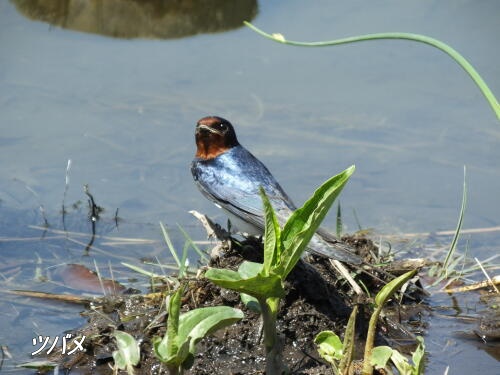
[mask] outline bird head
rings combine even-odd
[[[201,118],[197,123],[195,133],[196,144],[197,146],[196,157],[204,160],[212,159],[234,147],[239,145],[234,129],[230,122],[222,118],[215,116]]]

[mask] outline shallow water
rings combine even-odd
[[[89,32],[96,23],[102,32],[119,34],[119,22],[109,17],[98,1],[89,2],[101,11],[96,22],[89,22],[81,9],[69,10],[63,28],[32,19],[43,12],[26,12],[22,1],[0,2],[0,224],[0,253],[4,260],[3,275],[16,275],[1,289],[59,290],[36,279],[37,261],[42,272],[61,262],[81,262],[92,268],[94,259],[102,269],[110,262],[120,275],[120,261],[138,262],[142,257],[168,259],[157,222],[161,221],[171,229],[175,245],[182,247],[184,240],[176,227],[177,222],[196,240],[204,240],[204,233],[188,210],[197,209],[225,223],[225,217],[196,190],[188,168],[194,152],[193,126],[200,117],[213,113],[227,118],[235,125],[240,141],[265,163],[298,205],[305,200],[320,183],[353,163],[358,169],[341,196],[345,230],[356,231],[359,225],[384,233],[429,232],[454,229],[460,207],[464,164],[467,168],[468,202],[464,228],[484,228],[498,226],[500,179],[500,124],[471,79],[446,55],[428,46],[404,41],[381,41],[314,49],[285,46],[263,39],[245,27],[238,28],[225,21],[223,10],[208,17],[187,17],[197,11],[147,8],[141,16],[148,33],[141,29],[142,23],[126,22],[142,38],[120,39]],[[500,74],[498,41],[500,5],[495,0],[482,2],[390,1],[375,5],[364,2],[318,2],[311,7],[300,1],[249,3],[239,16],[270,32],[281,32],[289,39],[311,41],[385,31],[404,31],[428,35],[448,43],[470,60],[495,94],[500,95]],[[48,334],[70,328],[76,324],[33,320],[30,308],[0,298],[1,316],[11,316],[15,310],[20,329],[12,330],[12,319],[0,322],[0,342],[11,346],[16,362],[29,350],[34,332]],[[459,368],[471,363],[484,363],[489,370],[498,362],[484,350],[475,351],[458,339],[451,347],[443,346],[443,334],[429,340],[428,350],[437,345],[428,366],[428,374],[442,374],[446,364]],[[103,252],[82,253],[90,238],[83,185],[87,183],[99,206],[106,208],[97,226],[98,234],[152,240],[146,245],[109,244],[109,240],[98,238],[94,245]],[[500,236],[494,235],[469,237],[469,252],[483,260],[499,252]],[[44,215],[53,230],[66,228],[84,237],[50,238],[55,234],[27,226],[44,224]],[[81,200],[63,225],[59,210]],[[195,25],[205,18],[201,30],[183,29],[177,22]],[[450,330],[436,318],[431,334]],[[71,159],[68,190],[64,196],[67,161]],[[114,219],[117,208],[121,221],[116,229]],[[226,31],[216,29],[220,24],[231,27]],[[334,226],[332,214],[326,225]],[[125,9],[111,13],[124,15]]]

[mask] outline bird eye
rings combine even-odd
[[[219,123],[218,126],[219,129],[224,131],[227,130],[227,125],[224,123]]]

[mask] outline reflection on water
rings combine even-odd
[[[22,14],[34,20],[38,20],[69,29],[119,38],[145,38],[164,39],[179,38],[202,33],[209,33],[220,32],[240,27],[245,20],[252,20],[258,12],[257,0],[241,0],[235,1],[217,0],[199,1],[136,0],[11,0]]]

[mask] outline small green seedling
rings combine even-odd
[[[206,277],[219,286],[252,296],[259,302],[264,324],[264,344],[266,351],[266,374],[270,375],[281,374],[284,368],[281,358],[281,351],[276,328],[276,323],[280,299],[285,296],[284,283],[285,279],[300,259],[309,242],[321,223],[336,198],[356,168],[352,166],[341,173],[331,178],[318,188],[311,198],[300,208],[293,213],[281,229],[277,218],[272,206],[263,189],[261,191],[265,216],[264,257],[263,264],[251,262],[243,262],[237,271],[222,269],[210,269],[205,273]]]
[[[375,309],[370,318],[365,348],[363,369],[362,374],[365,375],[371,375],[373,372],[373,367],[371,363],[372,353],[378,319],[384,305],[387,301],[397,291],[409,280],[417,273],[417,270],[412,270],[398,277],[387,284],[378,292],[375,298]]]
[[[466,263],[466,259],[465,255],[461,255],[457,256],[455,255],[459,238],[461,233],[465,210],[467,205],[467,194],[466,171],[466,166],[464,166],[464,171],[463,190],[461,206],[456,229],[451,243],[444,260],[440,266],[431,267],[428,274],[435,279],[431,286],[435,286],[441,283],[445,280],[447,285],[462,277],[462,273],[465,269],[458,270],[460,264]]]
[[[372,366],[379,368],[383,368],[390,371],[387,367],[388,362],[391,361],[398,371],[400,375],[423,375],[425,347],[423,337],[417,336],[418,346],[412,356],[412,363],[410,363],[408,359],[396,350],[386,346],[375,347],[372,352],[371,362]]]
[[[156,338],[153,342],[154,350],[157,357],[166,365],[170,375],[176,375],[183,374],[184,370],[190,368],[194,361],[194,356],[196,352],[196,345],[200,340],[216,330],[226,327],[243,318],[243,311],[225,306],[208,307],[196,309],[180,315],[181,297],[185,288],[181,287],[170,297],[167,324],[167,332],[163,338]]]
[[[413,270],[404,274],[393,280],[384,286],[375,297],[375,309],[372,314],[370,319],[365,347],[362,375],[371,375],[375,364],[383,368],[389,359],[403,368],[412,365],[402,363],[403,356],[398,352],[394,353],[391,348],[385,349],[373,348],[377,322],[383,306],[391,296],[416,274],[417,270]],[[318,351],[322,358],[326,360],[330,364],[335,375],[344,375],[350,373],[350,369],[354,354],[354,345],[355,323],[357,311],[357,307],[355,307],[349,319],[345,334],[344,342],[342,343],[337,335],[330,331],[324,331],[319,333],[315,338],[315,342],[318,346]],[[422,344],[422,349],[418,348],[414,355],[414,362],[419,368],[423,355],[423,341]],[[400,374],[416,375],[421,374],[420,373],[402,373]],[[376,357],[376,363],[371,359]],[[390,354],[387,350],[391,350]],[[375,350],[375,357],[373,353]]]
[[[140,350],[139,345],[133,336],[125,332],[116,330],[113,334],[117,342],[118,349],[112,353],[116,368],[122,370],[126,370],[129,375],[134,375],[134,367],[139,363],[140,357]]]
[[[344,342],[341,342],[340,337],[331,331],[322,331],[316,336],[314,342],[318,346],[319,355],[330,364],[335,375],[340,375],[347,374],[353,358],[354,352],[354,346],[355,324],[358,308],[356,305],[352,310],[345,332]]]

